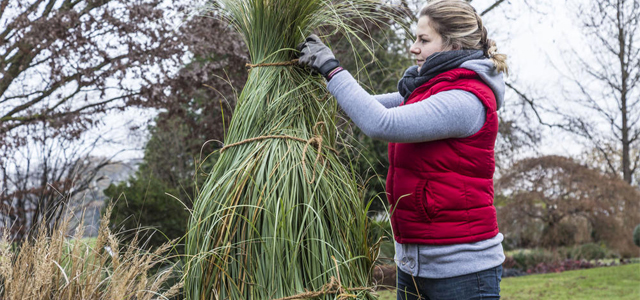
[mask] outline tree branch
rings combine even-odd
[[[0,128],[1,131],[8,132],[14,129],[23,125],[37,120],[46,119],[53,120],[70,115],[78,114],[95,107],[106,105],[115,101],[128,98],[139,94],[138,92],[133,94],[128,94],[120,96],[103,101],[86,105],[79,108],[75,110],[48,115],[46,114],[36,114],[28,116],[22,117],[18,117],[8,118],[2,121],[17,121],[16,123],[9,125],[4,128]]]
[[[15,20],[18,20],[22,18],[26,18],[30,13],[35,12],[37,8],[44,0],[38,0],[34,3],[22,13],[15,18],[14,17],[13,22],[12,22],[6,25],[8,27],[1,33],[0,34],[0,41],[1,41],[5,40],[7,36],[14,28],[15,24]]]
[[[498,0],[495,2],[489,7],[480,13],[480,16],[483,16],[499,6],[501,4],[505,1],[503,0]]]
[[[630,168],[630,172],[633,174],[636,170],[638,167],[640,160],[640,151],[638,151],[635,158],[633,163],[631,167]]]
[[[534,103],[534,100],[529,97],[511,84],[509,83],[505,83],[507,87],[508,87],[514,91],[517,95],[529,105],[534,112],[539,123],[546,126],[551,127],[558,127],[558,125],[554,124],[547,123],[543,121],[539,112]]]
[[[54,92],[66,84],[73,81],[77,81],[79,87],[86,86],[81,82],[82,74],[84,74],[88,71],[93,72],[97,71],[110,64],[114,61],[120,60],[126,57],[128,55],[124,54],[113,58],[105,58],[105,60],[99,64],[91,68],[80,70],[76,73],[72,75],[66,77],[52,85],[48,90],[40,96],[28,102],[18,106],[13,109],[0,118],[0,123],[7,120],[17,113],[25,110],[42,101],[48,97]]]
[[[4,14],[6,8],[9,2],[9,0],[2,0],[2,2],[0,2],[0,20]]]

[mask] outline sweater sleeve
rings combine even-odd
[[[404,99],[400,94],[399,92],[393,92],[395,93],[391,93],[376,95],[372,96],[385,107],[388,108],[396,107],[400,105],[403,101]]]
[[[486,118],[486,109],[474,94],[460,90],[453,90],[442,92],[432,96],[428,100],[406,105],[387,108],[383,103],[386,103],[367,93],[348,72],[344,71],[335,75],[328,84],[327,88],[337,100],[340,106],[360,129],[367,135],[373,138],[389,142],[408,143],[422,142],[450,138],[461,138],[471,136],[482,128]]]

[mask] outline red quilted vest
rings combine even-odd
[[[390,165],[387,178],[387,191],[395,240],[399,243],[428,244],[437,245],[469,243],[491,238],[498,234],[496,212],[493,202],[494,195],[493,180],[495,166],[494,147],[498,130],[498,119],[495,95],[476,73],[470,70],[459,68],[442,73],[414,90],[404,105],[428,100],[430,96],[440,92],[455,89],[471,92],[482,102],[486,109],[486,121],[482,128],[474,135],[464,138],[454,138],[418,143],[390,143],[388,152]]]

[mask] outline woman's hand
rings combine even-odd
[[[330,78],[330,73],[339,67],[339,61],[335,59],[333,52],[323,43],[317,35],[312,34],[302,43],[297,47],[300,52],[299,61],[299,65],[305,65],[310,67],[315,71],[323,75],[328,81]],[[332,75],[338,72],[334,72]]]

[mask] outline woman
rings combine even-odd
[[[504,258],[502,246],[503,235],[498,231],[495,207],[493,203],[494,146],[498,129],[497,111],[503,104],[504,84],[502,74],[507,72],[506,55],[496,54],[495,42],[489,39],[480,17],[469,4],[461,0],[439,0],[428,3],[420,12],[416,32],[416,40],[410,50],[416,60],[416,65],[408,68],[399,83],[397,93],[372,96],[360,87],[351,75],[340,67],[332,52],[313,34],[301,46],[300,64],[309,66],[325,76],[328,82],[327,88],[335,97],[342,108],[362,131],[371,137],[389,142],[389,169],[387,179],[387,193],[391,208],[391,220],[396,245],[397,281],[398,299],[499,299],[500,283]]]

